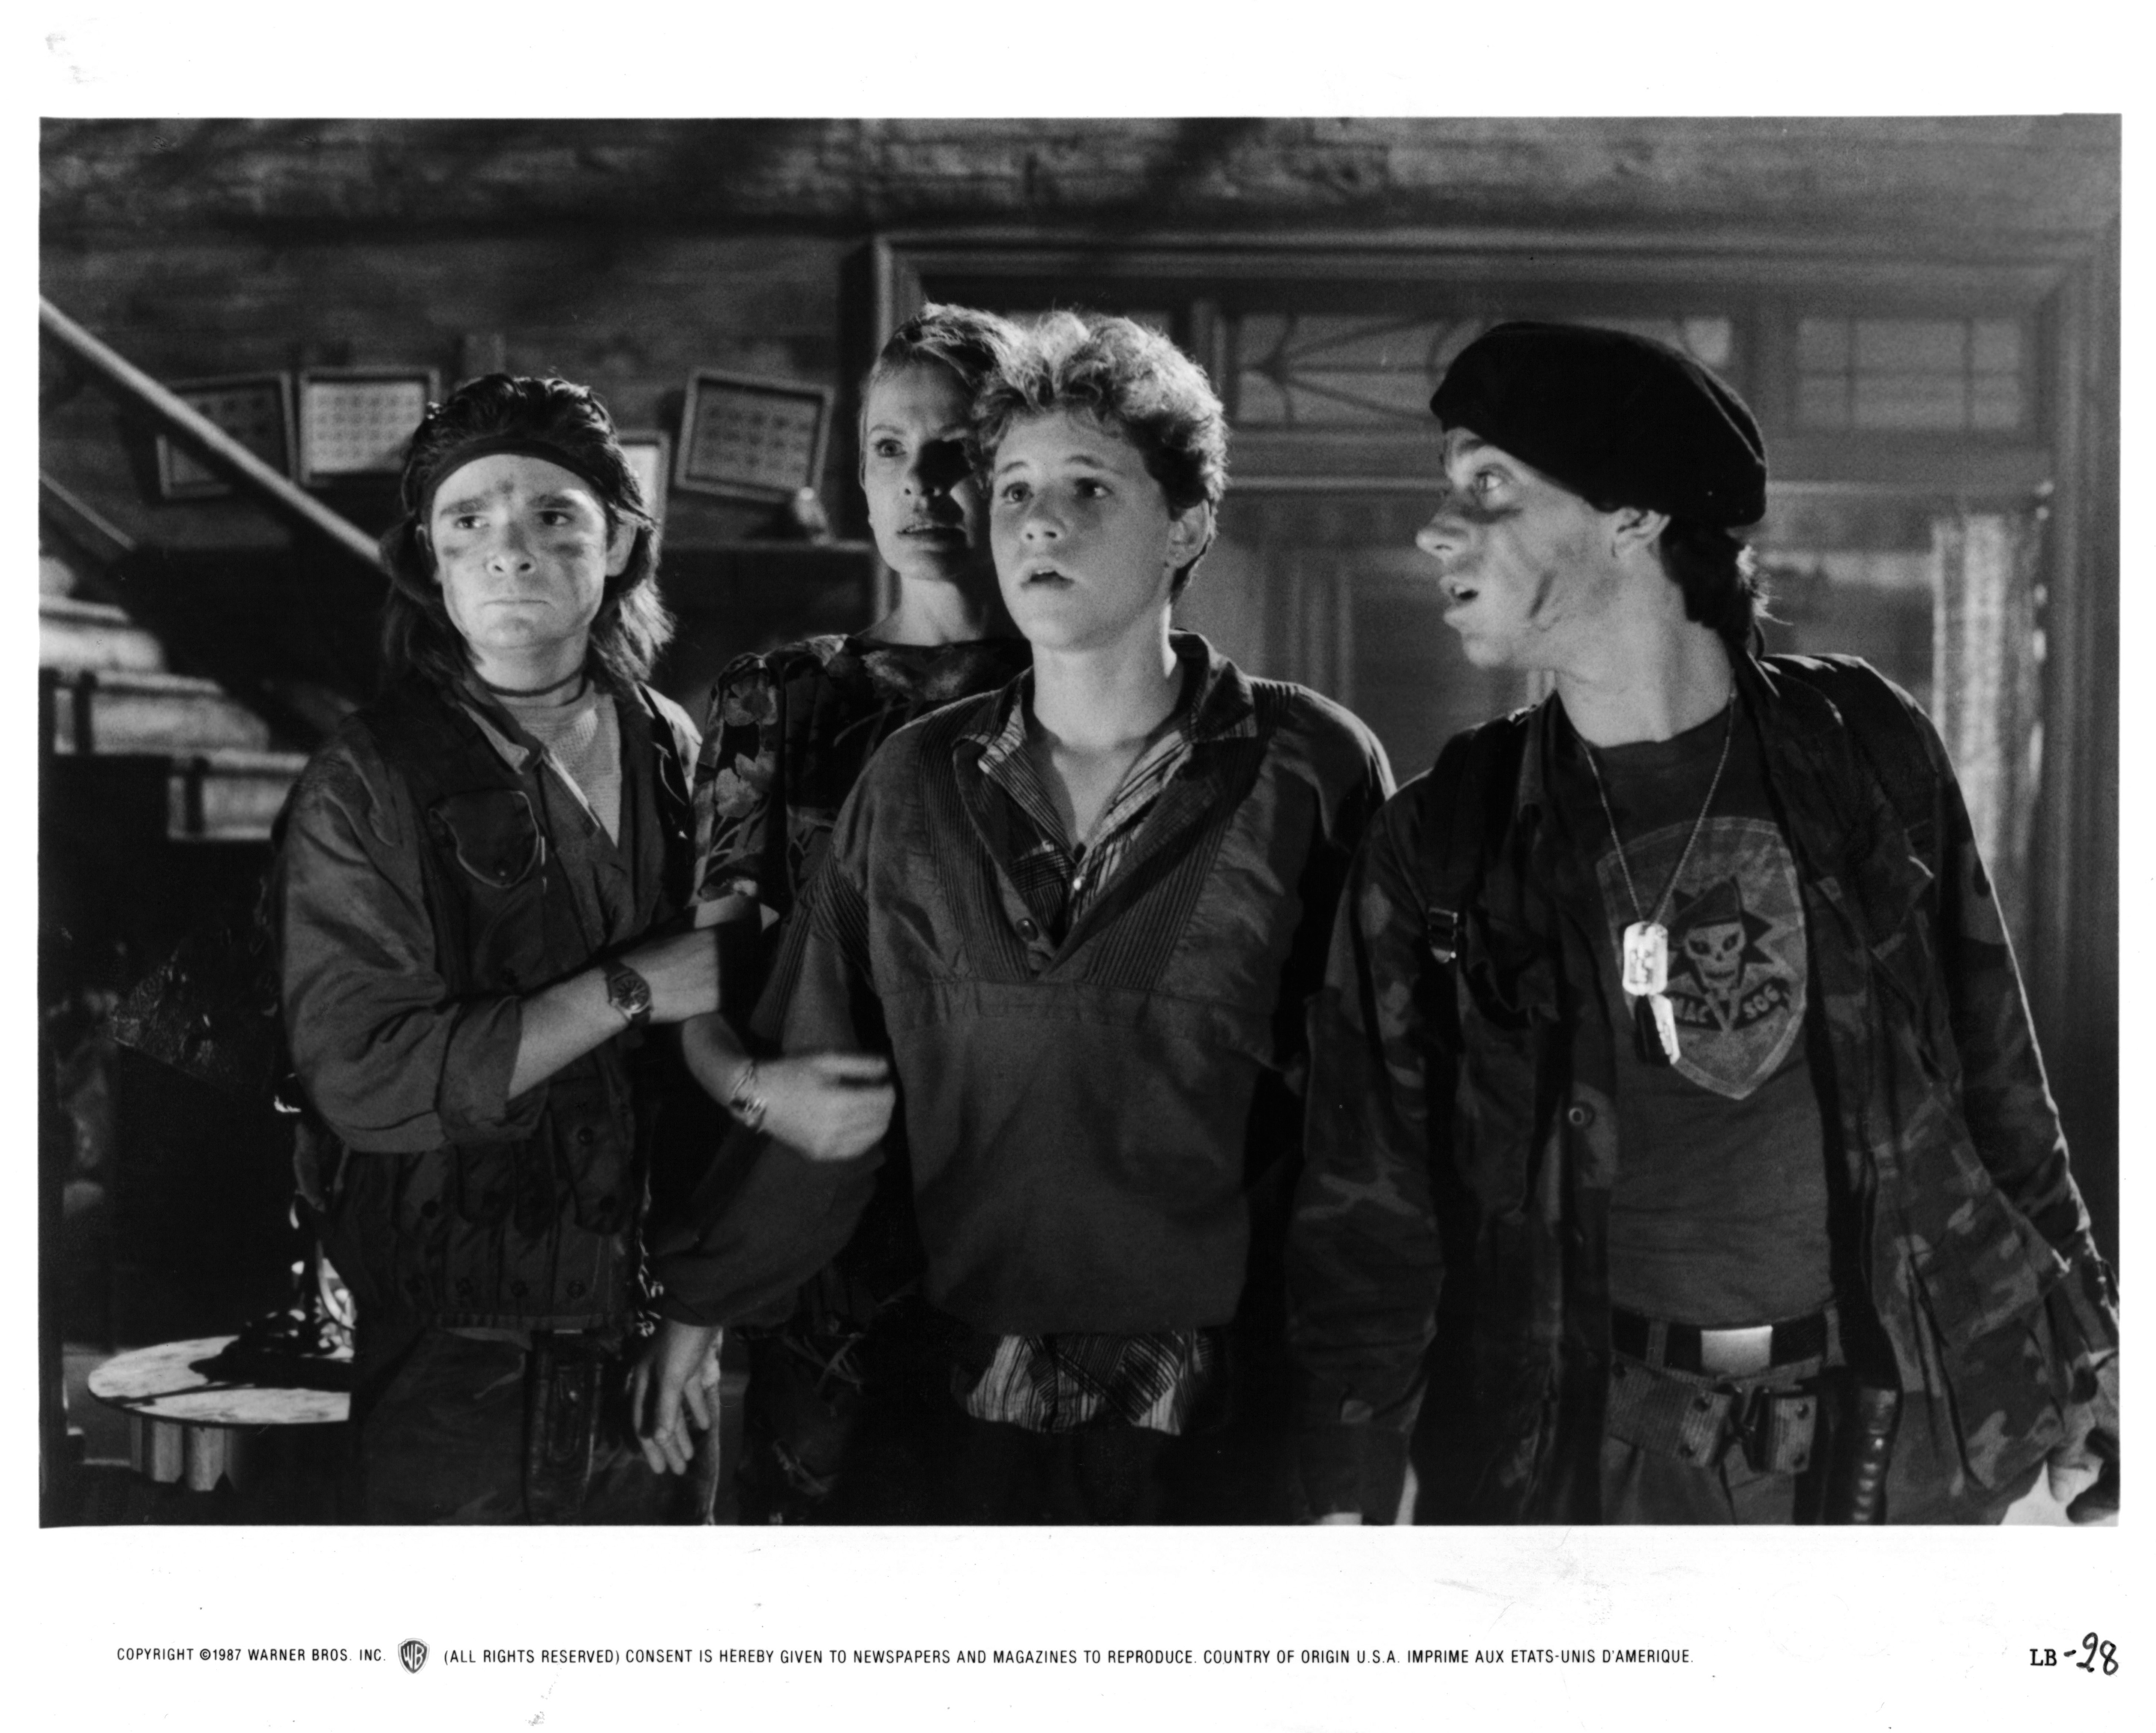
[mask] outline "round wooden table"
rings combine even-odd
[[[239,1489],[245,1478],[251,1447],[268,1427],[338,1425],[347,1419],[350,1396],[343,1391],[216,1381],[200,1370],[235,1340],[227,1335],[169,1343],[121,1354],[91,1371],[87,1385],[92,1396],[130,1415],[131,1466],[157,1484],[184,1483],[192,1491],[212,1491],[222,1478]]]

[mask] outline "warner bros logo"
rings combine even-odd
[[[409,1639],[402,1644],[398,1651],[399,1659],[408,1672],[416,1674],[422,1669],[429,1655],[428,1645],[418,1639]]]

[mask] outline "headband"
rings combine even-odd
[[[603,506],[608,502],[610,488],[586,459],[543,437],[527,434],[507,433],[476,437],[449,449],[432,467],[418,496],[415,512],[415,525],[424,531],[430,522],[434,497],[444,481],[472,462],[492,455],[520,455],[533,456],[559,465],[590,485]]]

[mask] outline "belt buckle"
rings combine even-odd
[[[1703,1373],[1731,1377],[1749,1376],[1767,1370],[1772,1366],[1774,1327],[1772,1324],[1755,1326],[1717,1329],[1703,1329],[1699,1331],[1701,1370]]]

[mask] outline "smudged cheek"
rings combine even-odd
[[[1549,631],[1593,614],[1595,587],[1589,547],[1584,540],[1569,538],[1555,547],[1536,550],[1527,557],[1532,576],[1528,591],[1527,622],[1537,631]]]
[[[1554,567],[1546,565],[1536,570],[1529,587],[1526,620],[1532,630],[1546,632],[1563,624],[1572,614],[1563,574]]]

